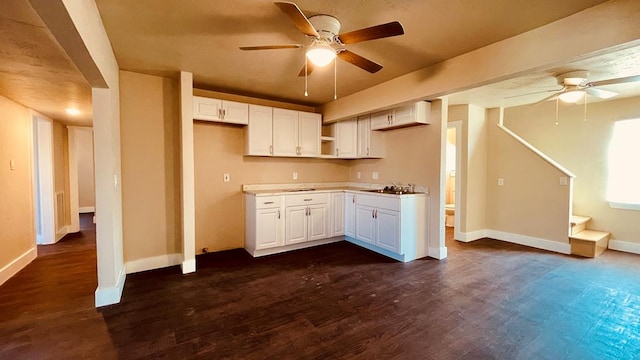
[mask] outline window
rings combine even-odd
[[[607,197],[611,207],[616,208],[640,210],[640,162],[637,157],[640,157],[640,119],[627,120],[617,121],[614,125],[613,134],[609,148],[608,161],[608,186]]]

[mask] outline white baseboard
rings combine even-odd
[[[56,243],[69,233],[69,228],[68,226],[64,226],[56,232],[55,237],[55,241]]]
[[[483,229],[482,230],[478,230],[464,233],[465,232],[460,232],[458,237],[455,238],[455,240],[463,242],[469,242],[481,239],[487,237],[487,231],[489,230]]]
[[[181,265],[182,273],[185,274],[192,273],[196,272],[196,264],[195,257],[194,259],[184,260],[182,261]]]
[[[81,213],[90,213],[95,212],[95,207],[93,206],[90,206],[86,207],[79,207],[78,212]]]
[[[258,257],[276,254],[295,250],[317,246],[342,241],[346,238],[343,236],[337,236],[335,237],[327,238],[319,240],[308,242],[299,243],[271,248],[258,250],[254,249],[245,248],[246,251],[254,257]]]
[[[37,257],[37,247],[33,247],[12,261],[1,269],[0,270],[0,285],[1,285],[16,274],[25,267]]]
[[[118,276],[118,280],[115,286],[107,288],[102,288],[98,287],[95,292],[95,306],[98,307],[116,304],[120,302],[126,278],[125,268],[124,265],[121,269],[120,275]]]
[[[609,249],[619,251],[631,253],[636,254],[640,254],[640,243],[638,243],[611,239],[613,240],[609,240],[608,247]]]
[[[176,265],[180,265],[182,260],[182,256],[179,252],[174,254],[169,254],[153,257],[145,258],[127,262],[125,265],[126,271],[127,274],[156,269],[163,268]]]
[[[436,248],[429,247],[428,250],[428,256],[439,260],[445,259],[447,256],[447,249],[446,247],[442,247]]]
[[[492,230],[486,230],[486,237],[499,240],[518,244],[540,249],[566,254],[570,254],[571,252],[570,243],[569,245],[567,236],[567,243],[565,243],[539,238],[523,235]]]

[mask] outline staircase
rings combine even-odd
[[[591,230],[588,229],[588,225],[591,220],[591,217],[572,215],[571,218],[571,230],[569,238],[571,247],[571,254],[586,257],[594,258],[600,255],[608,246],[608,241],[610,237],[610,233],[606,232]]]

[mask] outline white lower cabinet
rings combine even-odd
[[[341,240],[344,234],[346,240],[400,261],[409,261],[426,256],[428,248],[426,242],[426,195],[384,195],[347,191],[335,191],[333,192],[310,192],[271,196],[245,195],[246,207],[246,239],[245,248],[254,256],[259,256],[297,249]]]
[[[331,193],[330,226],[330,237],[345,235],[345,194],[343,191]]]

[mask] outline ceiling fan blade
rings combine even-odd
[[[338,35],[339,41],[343,44],[351,44],[371,40],[395,36],[401,35],[405,34],[402,25],[397,21],[387,23],[342,34]]]
[[[312,63],[305,57],[306,65],[306,74],[307,76],[311,74],[314,68]],[[300,77],[305,76],[305,67],[304,64],[298,75]]]
[[[244,46],[238,48],[241,50],[262,50],[283,49],[293,49],[302,48],[302,45],[296,44],[290,44],[286,45],[277,45],[255,46]]]
[[[637,76],[632,76],[620,78],[603,80],[599,81],[594,81],[583,85],[583,87],[591,87],[609,85],[624,83],[635,82],[640,82],[640,75],[635,75]]]
[[[341,59],[361,68],[371,73],[375,73],[382,69],[383,66],[365,58],[352,52],[347,50],[343,50],[336,55]]]
[[[275,5],[279,7],[281,11],[290,17],[296,27],[302,32],[306,35],[315,37],[319,37],[319,34],[313,26],[295,3],[289,2],[274,2]]]
[[[533,105],[536,105],[553,99],[559,96],[562,92],[558,92],[548,96],[534,103]]]
[[[587,88],[583,90],[588,94],[599,98],[605,99],[609,99],[619,94],[618,93],[606,90],[599,89],[595,88]]]
[[[554,89],[541,91],[528,93],[504,97],[504,99],[509,99],[527,96],[552,92],[560,92],[564,90],[564,88],[559,88],[561,89]]]

